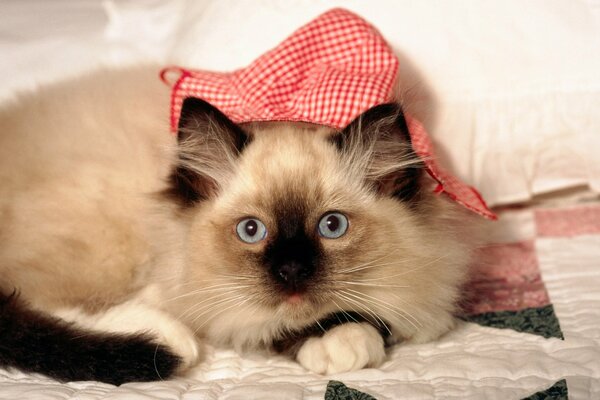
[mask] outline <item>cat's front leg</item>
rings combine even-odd
[[[102,332],[124,334],[145,334],[153,338],[156,343],[167,347],[182,360],[178,369],[180,373],[197,364],[201,355],[200,347],[195,335],[188,327],[167,313],[136,298],[114,306],[98,313],[90,314],[78,308],[68,308],[59,310],[53,314],[80,328],[91,330],[97,332]]]
[[[296,356],[298,362],[308,370],[321,374],[331,374],[356,370],[368,367],[377,367],[382,363],[385,357],[385,348],[384,341],[379,331],[367,322],[359,323],[346,323],[335,327],[325,333],[320,337],[311,337],[302,344]]]

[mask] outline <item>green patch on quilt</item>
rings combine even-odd
[[[543,391],[534,394],[522,400],[568,400],[568,392],[566,380],[562,380],[557,382],[551,387]]]
[[[332,380],[328,383],[324,399],[327,400],[376,400],[375,398],[367,394],[351,388],[347,387],[344,383],[337,381]]]
[[[552,305],[548,305],[540,308],[528,308],[517,311],[502,311],[485,313],[466,317],[466,320],[472,322],[485,326],[497,328],[510,329],[520,332],[529,333],[542,336],[546,338],[554,337],[564,339],[560,326]]]

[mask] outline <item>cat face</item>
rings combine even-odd
[[[238,127],[218,111],[200,100],[188,99],[184,105],[180,127],[180,165],[171,177],[170,195],[177,197],[190,216],[191,223],[187,246],[186,272],[190,281],[205,282],[196,301],[215,306],[213,310],[200,306],[189,316],[203,322],[207,319],[243,318],[245,313],[280,327],[300,326],[332,312],[353,310],[375,320],[385,317],[396,321],[393,296],[400,296],[401,301],[409,301],[415,296],[401,291],[404,285],[422,293],[423,283],[410,270],[428,263],[437,252],[425,252],[421,241],[434,240],[418,215],[428,201],[421,189],[423,177],[420,160],[412,152],[401,112],[396,105],[383,105],[370,110],[339,133],[325,128],[305,128],[284,124]]]
[[[208,203],[203,211],[196,215],[190,238],[195,241],[211,241],[209,259],[219,261],[213,273],[246,278],[251,285],[245,293],[251,294],[252,301],[273,309],[287,305],[292,315],[312,312],[328,301],[330,289],[346,270],[366,262],[370,257],[365,257],[365,249],[382,249],[383,231],[391,229],[390,223],[377,212],[377,199],[342,173],[342,167],[335,146],[317,132],[281,128],[256,132],[252,143],[241,155],[236,173],[223,188],[223,193]],[[202,259],[193,261],[201,266]]]

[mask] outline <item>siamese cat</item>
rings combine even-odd
[[[116,71],[101,71],[20,96],[0,110],[0,366],[45,374],[61,381],[96,380],[112,383],[165,379],[185,372],[202,360],[202,344],[229,346],[241,351],[263,350],[288,354],[311,372],[328,374],[378,366],[385,360],[386,346],[403,341],[422,343],[433,340],[451,329],[470,254],[467,217],[450,202],[433,193],[431,181],[412,148],[401,106],[387,103],[366,111],[342,131],[309,124],[270,122],[237,125],[204,100],[189,98],[184,101],[177,135],[169,132],[169,90],[157,77],[158,68],[142,67]]]

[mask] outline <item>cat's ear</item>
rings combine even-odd
[[[231,177],[235,170],[238,156],[252,139],[240,126],[236,124],[215,107],[203,100],[195,98],[186,98],[183,103],[179,121],[177,137],[178,141],[178,160],[169,178],[169,187],[166,192],[169,197],[177,199],[183,205],[190,206],[216,195],[224,182]]]
[[[418,201],[422,180],[424,164],[414,151],[412,147],[411,140],[404,114],[400,105],[395,103],[386,103],[371,108],[358,117],[345,128],[330,138],[342,154],[343,158],[348,164],[348,168],[360,175],[380,194],[394,197],[403,201],[414,202]]]

